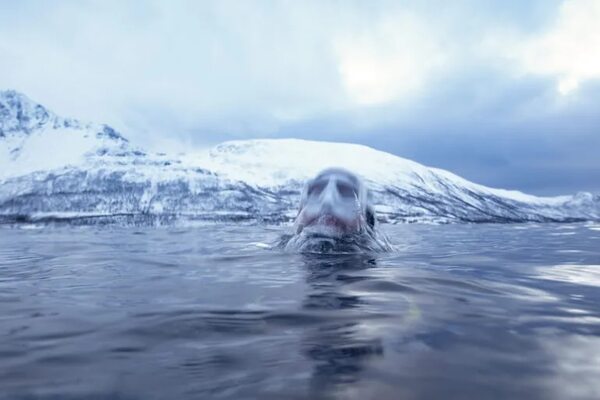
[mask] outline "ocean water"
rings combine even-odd
[[[366,255],[302,255],[269,248],[286,228],[236,225],[183,228],[52,227],[31,229],[0,227],[0,399],[394,399],[600,399],[600,224],[538,224],[534,225],[382,225],[395,247],[394,252]]]

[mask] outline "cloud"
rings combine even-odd
[[[277,2],[263,1],[241,2],[224,0],[199,2],[179,1],[147,1],[142,8],[134,2],[103,1],[2,3],[0,13],[0,47],[4,62],[0,63],[0,85],[21,90],[63,114],[108,122],[128,131],[171,135],[194,131],[250,136],[275,134],[284,124],[357,109],[363,106],[385,105],[401,99],[407,101],[428,89],[432,77],[448,68],[451,53],[441,40],[443,34],[432,21],[431,10],[420,10],[410,3],[401,7],[394,2],[380,1],[366,5],[360,2]]]
[[[596,107],[600,99],[599,0],[521,0],[391,1],[254,1],[209,0],[198,2],[181,0],[134,2],[110,1],[45,1],[25,0],[17,2],[0,1],[0,87],[17,89],[61,114],[111,124],[134,141],[152,149],[203,146],[230,139],[285,136],[359,142],[457,172],[483,183],[517,188],[548,193],[563,193],[567,179],[587,188],[599,188],[594,175],[600,166],[597,156],[591,150],[598,141]],[[574,168],[576,158],[586,165]]]
[[[416,14],[402,10],[398,10],[387,14],[371,24],[368,29],[362,29],[357,32],[350,32],[334,40],[334,49],[338,58],[340,75],[344,89],[351,102],[360,105],[369,105],[385,103],[414,94],[426,84],[430,75],[443,67],[448,57],[434,31]]]
[[[27,3],[7,7],[0,29],[0,46],[5,62],[0,63],[0,81],[3,86],[17,88],[63,113],[90,119],[98,119],[121,125],[145,115],[150,126],[162,127],[161,119],[175,124],[170,130],[184,130],[200,127],[211,130],[237,129],[257,133],[279,121],[283,122],[338,108],[341,91],[329,40],[335,27],[330,26],[333,10],[313,4],[300,5],[290,2],[241,2],[219,1],[166,3],[156,0],[139,7],[127,2],[85,2]]]
[[[164,135],[198,131],[250,136],[275,134],[286,124],[347,112],[363,111],[379,107],[409,108],[417,101],[456,75],[469,74],[473,65],[481,62],[473,44],[494,22],[494,14],[508,14],[507,20],[514,20],[514,15],[527,14],[527,8],[511,5],[481,6],[482,2],[460,1],[450,8],[443,2],[399,4],[393,1],[359,2],[278,2],[262,1],[242,2],[223,0],[198,2],[180,1],[148,1],[141,7],[134,2],[103,1],[2,3],[0,15],[0,48],[5,62],[0,63],[0,85],[19,89],[64,114],[111,123],[130,131],[148,133],[154,130]],[[376,110],[368,118],[372,124],[388,115]]]
[[[600,0],[567,0],[560,7],[554,23],[544,31],[535,35],[529,35],[519,38],[505,47],[509,57],[514,58],[525,73],[552,77],[556,83],[556,90],[562,95],[567,95],[575,91],[588,80],[600,79]]]

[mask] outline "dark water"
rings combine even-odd
[[[275,241],[282,229],[258,227],[140,228],[60,228],[33,230],[0,228],[0,399],[193,399],[216,398],[239,399],[432,399],[600,399],[600,224],[574,225],[518,225],[384,226],[398,250],[377,256],[306,256],[265,249],[255,244]]]

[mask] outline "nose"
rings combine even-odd
[[[334,181],[330,180],[327,185],[322,192],[320,197],[321,209],[323,211],[329,211],[333,210],[335,205],[338,201],[338,195],[336,186]]]

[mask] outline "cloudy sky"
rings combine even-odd
[[[111,124],[136,143],[155,149],[176,150],[210,145],[229,139],[292,137],[361,143],[453,172],[479,183],[547,195],[586,190],[600,192],[600,0],[323,1],[225,1],[22,1],[0,0],[0,88],[15,88],[62,115]]]

